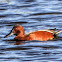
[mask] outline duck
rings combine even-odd
[[[62,30],[58,31],[56,31],[56,28],[52,29],[48,29],[40,30],[29,32],[25,34],[25,30],[24,30],[23,26],[22,26],[18,24],[16,25],[12,28],[12,29],[9,34],[5,35],[4,38],[8,37],[14,34],[15,35],[16,35],[14,39],[17,40],[32,41],[33,40],[44,41],[53,40],[61,31],[62,33]]]

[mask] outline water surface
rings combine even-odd
[[[50,41],[28,41],[22,42],[24,41],[20,42],[22,41],[12,41],[12,38],[13,40],[15,36],[13,35],[9,37],[4,39],[3,37],[10,32],[10,31],[14,25],[19,24],[23,26],[25,30],[25,34],[26,33],[30,31],[32,31],[44,29],[48,29],[57,28],[57,30],[62,30],[62,1],[60,0],[0,0],[0,62],[62,62],[62,33],[60,34],[59,35],[60,39],[58,39]]]

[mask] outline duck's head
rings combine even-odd
[[[17,35],[15,36],[20,35],[24,35],[24,30],[22,26],[18,24],[16,25],[12,28],[12,29],[9,34],[8,34],[3,38],[5,38],[13,34]]]

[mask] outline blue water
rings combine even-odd
[[[62,30],[62,1],[60,0],[0,0],[0,62],[62,62],[62,34],[61,32],[58,36],[61,38],[59,39],[58,39],[50,41],[42,42],[44,41],[27,41],[23,42],[19,41],[13,41],[13,40],[15,36],[13,35],[7,38],[2,38],[7,34],[8,34],[14,25],[19,24],[23,26],[25,30],[25,34],[26,33],[30,31],[32,31],[44,29],[48,29],[57,28],[57,30]]]

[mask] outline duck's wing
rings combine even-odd
[[[55,28],[51,29],[47,29],[39,30],[38,31],[44,31],[49,32],[54,34],[54,31],[57,29]],[[25,36],[28,36],[32,33],[37,31],[33,31],[32,31],[27,33],[26,32]]]
[[[56,31],[56,28],[55,28],[51,29],[47,29],[41,30],[39,31],[44,31],[49,32],[53,34],[58,31]]]

